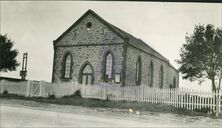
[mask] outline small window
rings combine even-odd
[[[116,73],[115,76],[115,83],[120,83],[121,81],[121,74],[120,73]]]
[[[140,56],[139,56],[136,63],[136,84],[139,85],[141,84],[141,73],[142,65]]]
[[[113,66],[112,68],[113,63],[112,65],[113,62],[111,61],[113,61],[111,53],[109,53],[106,58],[106,73],[105,73],[108,79],[112,78],[112,70]]]
[[[164,76],[163,66],[161,65],[159,72],[159,84],[160,88],[163,88]]]
[[[148,76],[149,74],[148,79],[148,83],[151,88],[153,85],[154,72],[154,68],[153,63],[151,60],[149,67],[149,71],[148,74],[149,72]]]
[[[174,76],[173,83],[173,88],[176,88],[176,78]]]
[[[91,21],[90,23],[89,21],[86,25],[87,31],[89,31],[91,29],[92,25]]]
[[[83,73],[87,74],[91,74],[92,72],[92,70],[90,66],[88,65],[84,68]]]

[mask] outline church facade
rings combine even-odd
[[[113,85],[126,86],[142,85],[146,86],[162,88],[175,88],[179,86],[179,71],[173,67],[166,58],[141,40],[122,30],[107,22],[93,11],[89,10],[82,16],[59,37],[53,41],[54,49],[53,71],[52,76],[52,82],[60,82],[77,81],[83,84],[96,84],[109,83]]]

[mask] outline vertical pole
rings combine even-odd
[[[25,67],[24,67],[26,71],[27,69],[27,59],[28,53],[26,53],[25,56]]]
[[[22,72],[24,70],[24,66],[25,54],[23,54],[23,58],[22,65]]]
[[[218,117],[219,113],[219,100],[220,102],[219,97],[219,90],[216,90],[216,117]]]
[[[30,85],[30,81],[27,81],[26,90],[26,94],[25,95],[26,97],[30,96],[31,92]]]
[[[45,97],[45,86],[43,85],[45,85],[43,81],[40,81],[39,84],[40,88],[40,92],[39,96],[41,97]]]
[[[219,87],[219,114],[221,111],[221,92]]]
[[[5,92],[4,91],[4,80],[1,80],[1,93]]]

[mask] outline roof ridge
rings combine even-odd
[[[156,52],[166,59],[164,56],[153,48],[142,40],[143,39],[139,39],[141,42]]]
[[[143,39],[138,38],[127,32],[126,32],[123,30],[109,23],[109,24],[117,29],[121,32],[126,36],[131,36],[133,38],[137,41],[137,43],[141,43],[148,47],[152,50],[158,54],[163,58],[168,61],[168,59],[161,54],[149,45],[142,40]],[[151,52],[150,54],[152,54]],[[127,34],[128,35],[126,35],[126,34]],[[140,42],[138,42],[138,41],[139,41]]]
[[[167,59],[162,55],[146,43],[142,40],[137,38],[121,29],[108,22],[101,17],[96,13],[92,10],[90,9],[84,13],[77,21],[73,24],[61,35],[55,40],[53,41],[55,46],[55,43],[59,41],[61,39],[69,32],[78,24],[88,15],[91,14],[105,25],[111,30],[114,32],[123,39],[128,39],[130,45],[135,47],[152,55],[158,57],[158,58],[168,62],[169,60]],[[151,52],[147,49],[151,49],[152,53],[149,53]],[[130,40],[131,38],[131,42]]]

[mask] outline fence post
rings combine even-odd
[[[221,111],[221,104],[222,98],[221,100],[222,95],[221,94],[221,90],[219,90],[219,114]]]
[[[5,92],[4,91],[4,86],[3,83],[4,85],[4,80],[1,80],[1,93]]]
[[[220,100],[219,99],[219,90],[216,90],[216,117],[218,117],[219,113],[219,108],[220,110],[219,106],[220,108],[219,104]]]
[[[104,91],[103,98],[105,101],[106,97],[106,85],[105,84],[103,85],[104,87],[103,93]]]
[[[26,92],[25,96],[27,97],[30,96],[31,92],[30,85],[31,87],[31,83],[28,79],[26,87]]]
[[[41,97],[45,97],[45,87],[46,87],[44,83],[44,81],[40,81],[39,83],[40,87],[40,95]]]

